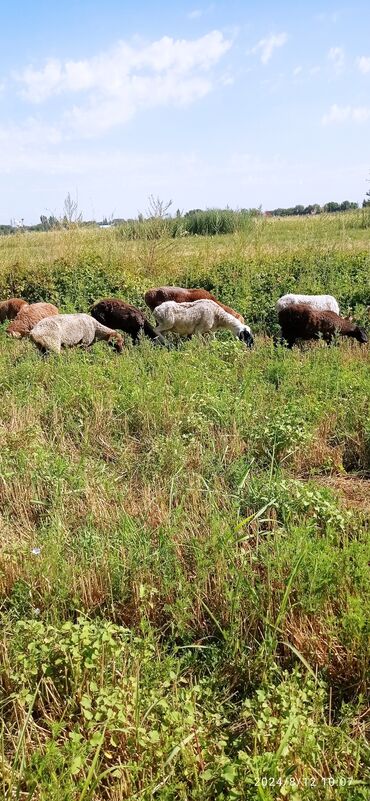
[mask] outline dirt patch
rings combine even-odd
[[[321,485],[333,490],[338,493],[343,500],[344,505],[349,508],[355,509],[364,513],[370,514],[370,479],[351,476],[315,476],[315,481]]]

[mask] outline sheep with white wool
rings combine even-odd
[[[157,333],[171,332],[190,337],[194,334],[204,334],[214,332],[220,329],[228,329],[239,339],[251,348],[253,341],[253,337],[249,326],[242,323],[212,300],[197,300],[192,302],[178,303],[174,301],[166,301],[152,310],[157,323],[156,329]]]
[[[154,288],[147,290],[144,297],[146,303],[152,311],[158,306],[167,301],[173,301],[180,303],[193,302],[197,300],[211,300],[216,303],[227,312],[238,319],[242,323],[244,323],[244,317],[230,307],[225,305],[208,291],[202,288],[187,288],[175,286],[161,286],[163,287]]]
[[[296,294],[290,293],[292,294],[286,294],[279,298],[276,304],[276,309],[277,313],[291,305],[305,304],[317,310],[324,311],[331,311],[339,315],[340,313],[339,305],[336,299],[330,295],[310,295]]]
[[[124,340],[116,331],[101,324],[88,314],[59,314],[42,320],[30,331],[30,339],[34,342],[41,352],[46,353],[50,351],[60,353],[62,347],[70,347],[78,345],[87,347],[99,340],[114,341],[114,346],[118,353],[122,351]]]

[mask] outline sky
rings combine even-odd
[[[246,0],[161,2],[113,0],[64,0],[64,4],[41,0],[18,0],[17,4],[1,3],[0,57],[0,223],[24,220],[26,224],[38,222],[41,214],[61,216],[67,192],[76,200],[85,220],[132,216],[146,212],[150,194],[172,203],[172,211],[211,207],[262,208],[347,200],[362,202],[370,176],[370,2],[364,0],[339,2],[250,2]]]

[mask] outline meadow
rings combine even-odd
[[[370,396],[369,347],[344,339],[330,348],[319,342],[291,350],[271,344],[278,327],[273,304],[284,291],[334,293],[342,309],[370,329],[370,219],[362,211],[305,218],[249,218],[242,230],[223,236],[151,236],[131,239],[124,228],[60,230],[0,237],[0,297],[22,296],[30,301],[49,300],[65,311],[86,311],[100,297],[116,295],[144,308],[143,293],[150,286],[169,284],[206,287],[243,314],[257,339],[251,352],[226,333],[210,341],[175,342],[171,350],[155,348],[148,340],[117,355],[102,342],[86,353],[76,349],[43,360],[28,340],[10,340],[0,327],[0,616],[0,798],[27,801],[213,800],[366,801],[369,796],[369,640]]]

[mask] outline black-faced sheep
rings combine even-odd
[[[285,294],[276,302],[276,311],[278,312],[282,309],[287,307],[287,306],[299,304],[305,304],[319,310],[328,310],[334,312],[339,315],[340,313],[339,305],[336,299],[330,295],[312,295],[290,294]]]
[[[22,307],[13,321],[6,330],[6,333],[17,338],[27,336],[36,324],[41,320],[60,313],[59,312],[58,308],[52,304],[41,302],[39,303],[31,304],[22,306]]]
[[[166,286],[150,289],[146,292],[144,297],[146,303],[152,311],[161,304],[167,301],[173,301],[180,303],[191,302],[204,299],[213,301],[228,313],[244,324],[244,318],[240,314],[229,307],[223,304],[207,290],[199,288],[190,289],[174,286]]]
[[[96,341],[101,340],[110,341],[114,340],[114,346],[117,351],[121,353],[124,342],[123,338],[114,330],[102,325],[88,314],[73,314],[59,315],[60,314],[41,320],[32,330],[30,334],[30,338],[43,353],[50,351],[60,353],[62,347],[69,347],[79,345],[87,347],[91,345]]]
[[[139,338],[142,333],[157,343],[165,345],[166,343],[163,337],[157,333],[141,311],[135,307],[119,299],[104,299],[94,304],[91,310],[91,315],[102,324],[114,329],[118,329],[130,335],[135,345],[139,342]]]
[[[220,329],[228,329],[238,338],[250,347],[254,343],[250,328],[228,313],[216,303],[210,300],[198,300],[193,302],[179,303],[172,301],[167,301],[156,307],[153,312],[157,325],[157,331],[161,332],[170,331],[186,336],[191,336],[195,334],[201,334],[210,333]]]
[[[313,308],[306,304],[299,304],[288,306],[280,310],[278,316],[281,329],[282,338],[287,341],[289,347],[291,348],[297,339],[309,340],[313,339],[317,339],[321,336],[327,343],[331,342],[336,333],[342,336],[346,336],[355,338],[362,344],[367,343],[368,339],[364,330],[357,325],[331,311],[321,311]]]
[[[15,298],[11,298],[0,302],[0,323],[7,319],[12,320],[16,317],[18,313],[23,306],[28,305],[26,300]]]

